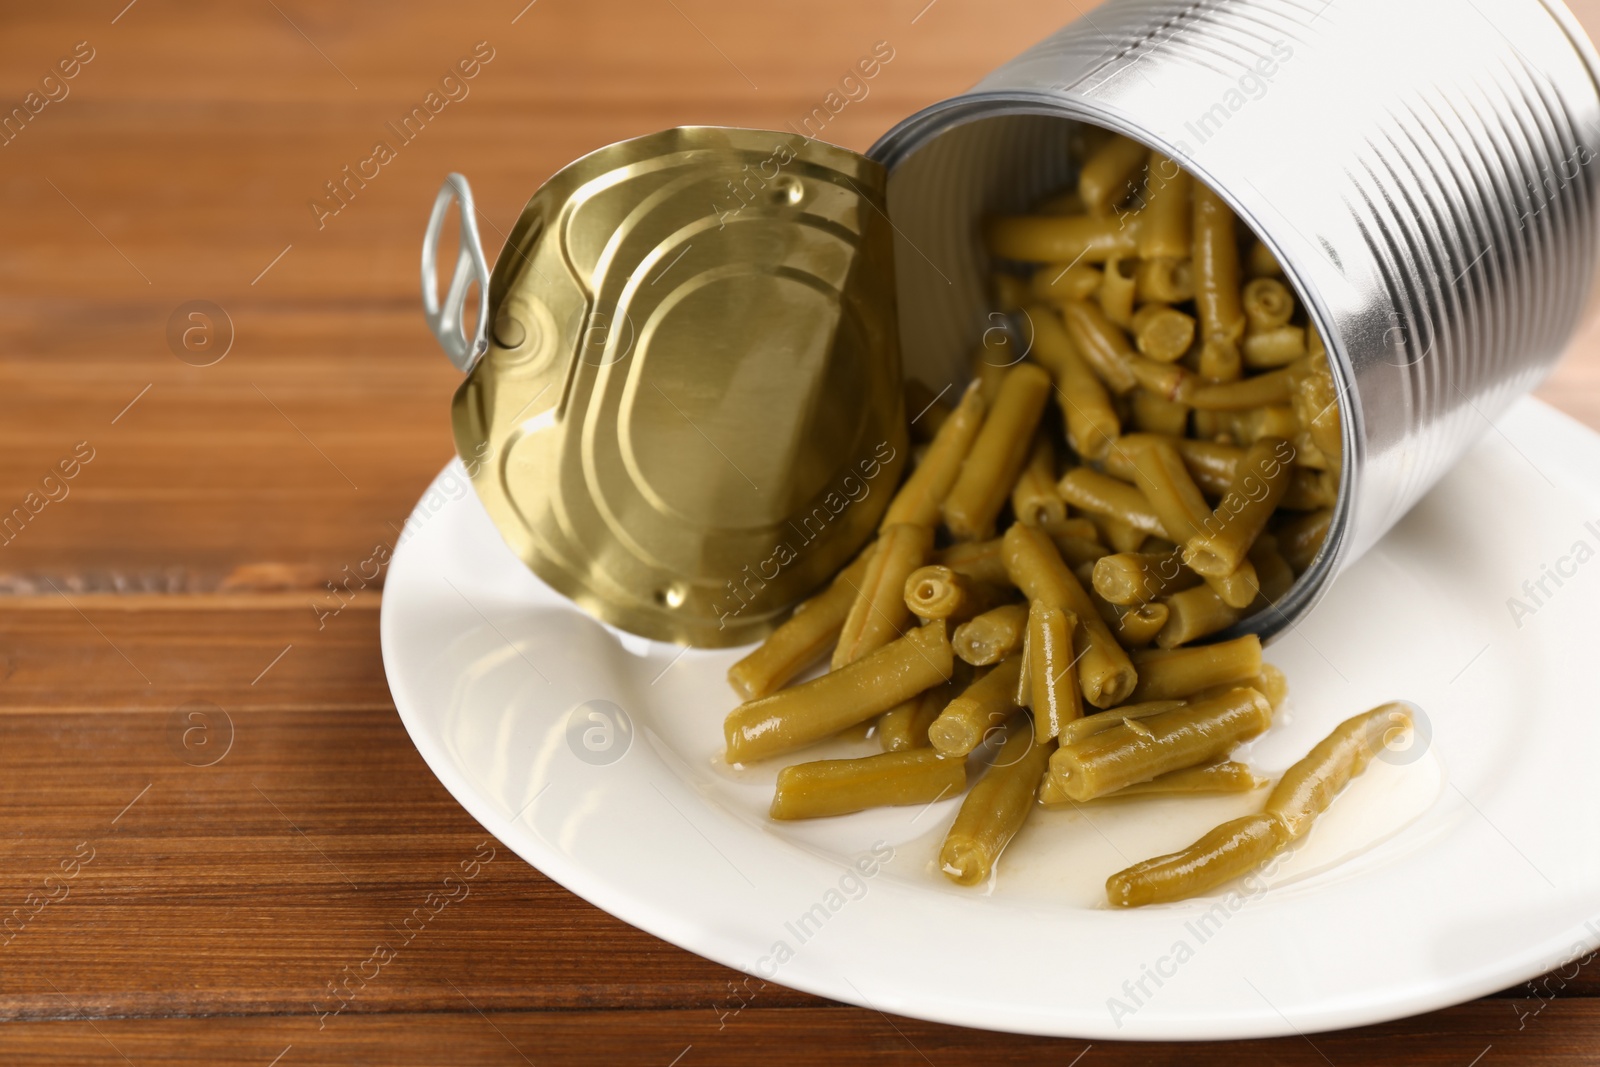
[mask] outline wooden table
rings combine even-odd
[[[399,724],[379,664],[377,579],[332,614],[329,586],[392,540],[421,490],[451,454],[445,408],[456,377],[422,325],[415,258],[432,193],[449,169],[472,177],[492,249],[540,180],[574,157],[607,142],[686,122],[778,127],[807,113],[881,40],[894,57],[828,127],[830,138],[861,149],[898,117],[967,85],[1074,13],[1041,0],[1007,5],[1003,18],[976,0],[828,0],[783,8],[716,0],[310,4],[99,0],[85,5],[10,5],[0,37],[1,101],[18,102],[64,59],[75,76],[44,85],[55,97],[0,149],[0,443],[0,508],[47,500],[2,546],[0,632],[0,904],[9,916],[0,948],[0,1060],[8,1064],[649,1063],[845,1062],[870,1057],[954,1065],[990,1050],[1050,1063],[1580,1062],[1600,1043],[1600,983],[1592,967],[1422,1018],[1350,1032],[1215,1046],[1123,1046],[1000,1036],[901,1019],[763,985],[636,931],[559,888],[497,844],[466,899],[438,916],[335,1017],[329,991],[487,839],[426,769]],[[481,63],[468,87],[365,183],[327,191],[477,46]],[[1543,392],[1553,403],[1600,427],[1600,340],[1590,333]],[[207,357],[169,339],[189,324],[179,307],[197,299],[224,308]],[[45,478],[76,450],[81,461],[68,483]]]

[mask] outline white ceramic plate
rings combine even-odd
[[[1600,943],[1600,792],[1592,775],[1600,740],[1594,665],[1600,637],[1600,437],[1538,402],[1520,402],[1445,481],[1334,588],[1308,620],[1268,650],[1292,683],[1287,713],[1247,757],[1264,773],[1278,773],[1343,718],[1392,697],[1416,702],[1426,723],[1416,743],[1354,781],[1299,850],[1252,886],[1204,899],[1122,913],[1104,905],[1103,878],[1130,862],[1170,850],[1260,801],[1260,796],[1101,804],[1032,816],[988,887],[962,890],[940,876],[933,859],[957,801],[783,826],[765,819],[775,769],[731,771],[719,762],[722,719],[735,701],[722,676],[738,651],[683,651],[602,626],[543,585],[509,553],[453,462],[417,507],[386,579],[381,628],[385,668],[400,716],[435,775],[480,823],[530,863],[597,906],[672,943],[757,977],[873,1009],[973,1027],[1099,1039],[1245,1038],[1348,1027],[1435,1009],[1516,984]]]

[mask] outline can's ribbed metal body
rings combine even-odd
[[[1600,230],[1600,104],[1593,47],[1556,0],[1111,0],[996,71],[969,92],[931,106],[892,129],[870,153],[890,167],[889,205],[898,230],[897,267],[906,368],[937,381],[957,376],[985,323],[987,266],[976,234],[983,215],[1017,212],[1071,180],[1068,123],[1086,122],[1115,129],[1164,151],[1217,190],[1276,254],[1326,340],[1340,389],[1345,448],[1341,496],[1324,550],[1286,599],[1240,626],[1271,638],[1309,610],[1335,573],[1370,547],[1426,492],[1513,399],[1532,388],[1558,358],[1590,302]]]

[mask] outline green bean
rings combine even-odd
[[[1240,271],[1233,212],[1215,193],[1201,182],[1195,182],[1192,193],[1193,256],[1196,274],[1195,302],[1199,315],[1201,338],[1236,343],[1242,339],[1246,322],[1239,277]]]
[[[1094,459],[1103,456],[1120,434],[1120,421],[1104,385],[1083,359],[1069,337],[1058,316],[1053,310],[1041,306],[1028,309],[1027,314],[1033,324],[1035,357],[1055,374],[1058,400],[1065,421],[1068,441],[1081,458]]]
[[[1118,725],[1127,719],[1138,720],[1167,712],[1183,706],[1186,702],[1182,700],[1165,700],[1127,704],[1091,714],[1063,725],[1058,740],[1063,748]]]
[[[1085,263],[1069,264],[1048,264],[1037,269],[1032,276],[1030,291],[1037,298],[1048,301],[1067,299],[1086,299],[1099,289],[1102,277],[1100,269]]]
[[[986,227],[987,244],[991,255],[999,258],[1037,263],[1102,263],[1111,258],[1134,254],[1140,222],[1136,213],[1122,217],[1062,216],[1028,216],[995,218]]]
[[[1096,599],[1097,607],[1104,606],[1115,618],[1115,624],[1108,621],[1121,644],[1129,650],[1147,647],[1165,626],[1170,610],[1160,600],[1132,606],[1112,605],[1090,589],[1090,596]]]
[[[939,852],[942,872],[960,885],[975,885],[987,879],[1003,851],[1033,809],[1036,790],[1047,766],[1055,742],[1037,743],[1032,729],[1023,721],[1008,729],[1008,736],[991,766],[966,796]]]
[[[1287,371],[1295,386],[1294,405],[1300,424],[1305,427],[1317,449],[1327,457],[1328,465],[1337,467],[1342,451],[1342,441],[1337,388],[1326,357],[1318,359],[1309,359],[1303,364],[1292,367]]]
[[[1272,710],[1265,696],[1252,689],[1241,688],[1208,700],[1190,702],[1179,708],[1146,718],[1126,721],[1057,750],[1050,760],[1050,774],[1058,788],[1071,800],[1083,802],[1166,773],[1225,756],[1235,745],[1259,735],[1271,725]]]
[[[848,665],[801,684],[740,705],[724,721],[728,763],[748,763],[800,748],[871,718],[951,677],[953,657],[942,620],[913,628],[902,637]]]
[[[1112,904],[1119,907],[1133,907],[1182,899],[1202,893],[1243,876],[1280,851],[1284,844],[1284,831],[1279,820],[1269,815],[1255,814],[1223,823],[1183,850],[1141,862],[1114,874],[1107,881],[1107,895]]]
[[[1149,152],[1146,147],[1118,134],[1107,141],[1085,160],[1080,170],[1078,180],[1078,194],[1090,215],[1106,215],[1133,192],[1133,180],[1145,165]]]
[[[1272,277],[1282,277],[1283,271],[1276,258],[1263,242],[1256,240],[1251,243],[1248,258],[1248,272],[1251,278]]]
[[[1209,518],[1185,543],[1184,562],[1202,576],[1223,577],[1238,570],[1287,489],[1294,451],[1289,442],[1276,438],[1263,438],[1250,446],[1241,463],[1237,464],[1233,482]]]
[[[1099,708],[1122,703],[1137,681],[1130,658],[1097,614],[1087,593],[1063,561],[1048,536],[1035,528],[1013,523],[1004,536],[1004,549],[1007,566],[1013,581],[1031,601],[1042,599],[1049,603],[1060,604],[1077,616],[1079,627],[1074,636],[1075,647],[1082,649],[1078,670],[1080,687],[1086,700]]]
[[[1247,332],[1260,332],[1284,326],[1292,318],[1295,308],[1295,301],[1287,286],[1274,278],[1260,277],[1250,281],[1244,286],[1242,294],[1242,309],[1247,321]]]
[[[948,683],[930,689],[883,712],[877,719],[876,730],[880,745],[884,751],[903,751],[916,748],[927,748],[931,744],[927,737],[928,728],[949,700],[955,695]]]
[[[1109,553],[1109,549],[1098,540],[1098,532],[1094,539],[1081,537],[1074,534],[1058,532],[1056,526],[1048,526],[1043,528],[1050,537],[1064,561],[1073,569],[1086,563],[1092,564]]]
[[[1155,638],[1156,645],[1163,649],[1173,649],[1230,627],[1244,617],[1244,610],[1228,606],[1209,586],[1202,584],[1173,593],[1163,598],[1169,613],[1166,623]]]
[[[1036,526],[1045,526],[1051,523],[1064,521],[1067,517],[1067,507],[1056,488],[1055,458],[1050,436],[1040,432],[1035,440],[1027,462],[1018,476],[1011,492],[1012,508],[1017,520]]]
[[[1211,510],[1191,477],[1179,452],[1166,439],[1150,436],[1132,454],[1138,487],[1173,540],[1185,543],[1194,538],[1211,516]],[[1248,606],[1257,594],[1256,574],[1247,560],[1227,575],[1202,575],[1206,582],[1228,605],[1242,608]]]
[[[1162,795],[1188,795],[1249,792],[1261,787],[1266,782],[1253,774],[1247,765],[1224,759],[1170,772],[1145,782],[1133,784],[1089,802],[1098,803],[1132,797]],[[1047,774],[1039,790],[1039,802],[1049,806],[1073,803],[1053,777]]]
[[[1195,336],[1196,320],[1183,312],[1160,303],[1147,303],[1133,314],[1130,323],[1139,352],[1148,358],[1167,363],[1180,359],[1189,351]]]
[[[1237,380],[1200,386],[1190,390],[1183,399],[1198,411],[1239,411],[1289,401],[1293,392],[1291,380],[1292,368],[1287,368]]]
[[[909,610],[920,619],[946,619],[953,627],[1011,599],[1015,592],[1008,586],[1001,586],[973,579],[944,565],[931,565],[918,568],[907,577],[904,586],[904,599]]]
[[[1099,540],[1114,552],[1141,552],[1145,543],[1154,537],[1127,522],[1104,515],[1090,515],[1090,520],[1097,529]]]
[[[904,593],[906,581],[910,574],[924,564],[932,548],[933,531],[930,527],[912,524],[897,524],[881,529],[877,548],[869,560],[832,657],[832,666],[836,669],[855,661],[895,639],[912,624]]]
[[[1254,633],[1225,642],[1188,648],[1140,650],[1130,654],[1138,674],[1138,683],[1128,699],[1135,701],[1184,698],[1210,686],[1246,679],[1260,673],[1262,665],[1260,639]]]
[[[1037,742],[1044,742],[1057,736],[1063,724],[1083,717],[1083,703],[1073,648],[1073,636],[1078,626],[1076,615],[1061,605],[1037,599],[1030,602],[1027,638],[1030,700]]]
[[[1194,700],[1209,699],[1223,694],[1241,686],[1254,689],[1266,696],[1275,714],[1281,708],[1287,696],[1287,681],[1282,671],[1270,663],[1263,663],[1261,672],[1249,679],[1224,683],[1199,691],[1189,699]]]
[[[1305,330],[1301,327],[1292,325],[1282,325],[1274,328],[1258,330],[1245,337],[1241,351],[1243,362],[1246,367],[1259,370],[1280,368],[1288,365],[1306,354]]]
[[[966,784],[964,761],[944,757],[930,749],[918,749],[850,759],[827,759],[785,767],[778,773],[774,798],[769,813],[772,818],[782,820],[805,819],[845,814],[877,807],[930,804],[945,797],[960,795]]]
[[[1021,650],[1027,626],[1028,608],[1026,604],[1009,604],[991,610],[957,626],[951,639],[954,652],[962,661],[978,666],[993,665]]]
[[[945,755],[965,756],[979,746],[988,732],[1002,724],[1017,708],[1016,694],[1023,657],[1015,654],[985,673],[947,704],[928,729],[929,741],[934,748]]]
[[[885,512],[879,528],[908,523],[932,527],[938,523],[943,501],[958,478],[963,463],[981,429],[988,408],[980,390],[976,384],[968,388],[955,409],[939,428],[926,455],[907,478]]]
[[[1201,584],[1201,578],[1182,563],[1182,549],[1167,552],[1120,553],[1104,556],[1095,562],[1092,583],[1097,592],[1112,604],[1130,606],[1141,604]]]
[[[1071,505],[1091,514],[1123,522],[1146,535],[1168,537],[1167,529],[1150,502],[1139,488],[1085,467],[1076,467],[1067,471],[1058,484],[1059,493]]]
[[[1147,185],[1143,218],[1138,243],[1138,254],[1143,259],[1186,259],[1191,253],[1191,198],[1192,178],[1172,160],[1159,152],[1151,151],[1147,161]]]
[[[991,411],[998,397],[1000,389],[1012,366],[1011,357],[994,351],[986,345],[974,352],[969,361],[972,379],[976,384],[987,407]]]
[[[1312,511],[1288,521],[1276,529],[1279,549],[1285,559],[1298,575],[1309,569],[1320,549],[1330,528],[1333,509],[1329,507]]]
[[[993,407],[963,463],[958,478],[943,502],[942,511],[946,525],[958,539],[971,540],[993,536],[993,525],[1024,463],[1052,386],[1049,374],[1035,364],[1018,364],[1008,372]]]
[[[1182,258],[1160,257],[1140,260],[1136,278],[1136,291],[1139,299],[1148,302],[1177,303],[1192,300],[1195,295],[1195,277],[1191,259],[1186,255]]]
[[[1119,327],[1109,320],[1099,306],[1084,300],[1064,300],[1059,305],[1068,334],[1081,356],[1110,391],[1118,395],[1126,394],[1139,384],[1130,364],[1136,353]]]
[[[1181,436],[1186,433],[1190,409],[1187,404],[1169,399],[1141,388],[1130,394],[1132,424],[1137,431]]]
[[[751,700],[769,695],[824,657],[837,640],[866,571],[868,561],[876,543],[869,545],[824,591],[807,600],[759,646],[729,668],[727,676],[730,685],[742,699]]]
[[[1373,755],[1383,750],[1394,733],[1411,729],[1412,720],[1409,710],[1403,703],[1390,702],[1345,720],[1304,757],[1287,770],[1267,798],[1265,811],[1281,820],[1290,840],[1302,839],[1318,816],[1349,781],[1365,769]]]
[[[953,570],[975,580],[996,584],[1009,584],[1010,578],[1004,562],[1002,541],[999,537],[985,541],[956,543],[936,552],[933,557],[935,562],[948,566]]]
[[[1136,295],[1135,273],[1137,264],[1135,259],[1123,257],[1109,260],[1103,272],[1101,285],[1096,294],[1097,301],[1105,315],[1111,322],[1124,329],[1131,327]]]

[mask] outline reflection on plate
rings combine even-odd
[[[1261,794],[1103,803],[1033,815],[987,887],[960,889],[939,875],[933,858],[958,801],[779,826],[764,817],[777,767],[729,768],[719,760],[722,716],[736,703],[722,676],[739,652],[687,650],[628,636],[591,619],[538,582],[508,551],[472,495],[418,507],[389,571],[381,625],[385,665],[398,710],[424,758],[454,796],[506,845],[574,892],[658,937],[762,978],[874,1009],[971,1026],[1092,1038],[1231,1038],[1305,1032],[1374,1022],[1473,998],[1542,972],[1600,942],[1600,853],[1589,846],[1600,805],[1587,765],[1600,744],[1587,659],[1599,642],[1600,438],[1532,399],[1517,405],[1448,479],[1337,584],[1311,617],[1267,651],[1290,678],[1290,700],[1274,729],[1239,756],[1267,775],[1283,770],[1344,717],[1393,697],[1414,701],[1427,722],[1414,745],[1369,767],[1296,850],[1260,879],[1199,899],[1122,913],[1104,905],[1104,877],[1129,863],[1185,844],[1216,823],[1259,805]],[[838,742],[837,754],[875,749]]]

